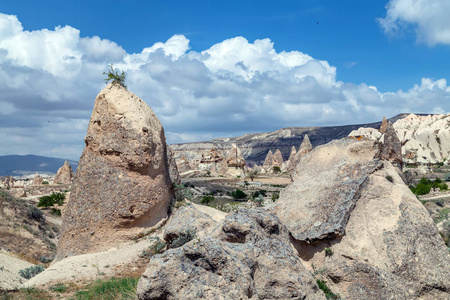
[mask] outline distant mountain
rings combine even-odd
[[[323,127],[292,127],[280,129],[272,132],[247,134],[237,137],[215,139],[210,141],[169,145],[174,151],[176,159],[184,154],[189,159],[200,159],[202,153],[208,153],[213,146],[219,149],[229,149],[233,143],[237,144],[241,151],[247,163],[251,165],[252,163],[262,164],[269,150],[275,152],[278,148],[281,152],[284,160],[288,159],[292,146],[299,147],[306,133],[314,147],[327,143],[335,139],[339,139],[348,136],[350,132],[361,127],[366,127],[379,128],[382,121],[374,123]],[[388,119],[392,123],[409,115],[409,113],[404,113]],[[424,114],[416,114],[420,116]]]
[[[8,155],[6,156],[0,156],[0,176],[6,176],[10,175],[15,176],[21,176],[33,174],[37,172],[41,174],[56,174],[57,170],[64,164],[65,160],[60,158],[54,158],[32,155]],[[72,167],[75,172],[78,165],[77,161],[68,160]]]

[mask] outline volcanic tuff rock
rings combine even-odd
[[[58,169],[57,173],[53,182],[56,184],[60,183],[63,184],[71,184],[74,176],[72,168],[69,162],[66,160],[64,164],[61,168]]]
[[[274,210],[280,218],[286,225],[295,239],[306,242],[310,242],[328,237],[341,236],[345,233],[345,226],[348,220],[350,213],[358,199],[361,187],[367,181],[367,176],[382,166],[381,162],[373,158],[379,149],[372,142],[356,143],[348,138],[331,142],[325,145],[317,147],[313,152],[301,157],[294,178],[294,182],[281,192],[280,199],[276,202]]]
[[[38,172],[37,171],[34,177],[32,182],[32,186],[38,186],[42,184],[43,182],[43,177],[40,176]]]
[[[57,260],[69,256],[102,250],[130,239],[166,218],[168,207],[173,197],[173,189],[169,171],[169,161],[163,127],[149,106],[135,95],[119,85],[110,84],[97,95],[85,140],[86,146],[81,156],[73,184],[71,198],[66,209],[62,224],[62,234],[58,247]]]
[[[282,193],[276,205],[275,212],[287,225],[288,229],[294,238],[293,242],[300,256],[306,265],[318,272],[318,276],[325,280],[332,291],[339,294],[345,299],[448,299],[450,295],[450,283],[447,278],[450,273],[450,256],[427,211],[406,186],[391,163],[387,161],[380,162],[373,158],[376,153],[376,147],[372,141],[340,140],[316,148],[309,154],[303,157],[297,167],[297,173],[292,184]],[[336,198],[349,199],[354,205],[348,205],[348,201]],[[347,189],[340,189],[341,184]],[[327,211],[330,217],[324,216]],[[326,247],[330,249],[326,255]]]
[[[266,170],[268,170],[272,167],[273,159],[273,154],[271,150],[268,151],[270,152],[268,152],[263,164],[263,168]]]
[[[153,256],[150,261],[147,269],[139,281],[137,291],[139,299],[320,299],[326,299],[309,272],[305,269],[289,244],[289,235],[285,227],[275,215],[261,210],[254,210],[242,209],[237,212],[227,215],[221,226],[217,227],[210,235],[200,238],[196,238],[182,247],[169,250],[162,254]]]
[[[402,156],[401,143],[393,126],[391,122],[388,122],[385,133],[383,137],[383,141],[381,151],[381,159],[389,161],[394,164],[401,166],[402,162]]]
[[[383,116],[382,122],[379,130],[382,134],[386,133],[387,128],[388,124],[388,123],[385,116]]]

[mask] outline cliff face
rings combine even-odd
[[[278,148],[281,152],[284,160],[288,160],[293,145],[297,148],[302,144],[305,134],[307,134],[313,147],[324,144],[336,139],[340,139],[348,136],[350,132],[361,127],[365,127],[380,128],[381,122],[376,123],[328,127],[293,127],[280,129],[272,132],[247,134],[237,137],[213,139],[212,141],[170,145],[174,152],[175,157],[178,158],[183,154],[190,160],[201,157],[201,153],[207,153],[211,148],[216,147],[217,149],[226,150],[230,149],[233,143],[237,145],[241,150],[247,164],[252,165],[256,163],[262,165],[270,149],[274,154]],[[406,117],[409,114],[401,114],[387,120],[393,123],[398,120]]]

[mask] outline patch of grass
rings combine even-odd
[[[50,287],[49,289],[53,291],[61,293],[65,293],[66,292],[68,288],[67,287],[64,283],[59,283],[57,284],[56,284]]]
[[[327,286],[325,281],[320,279],[316,279],[316,282],[321,290],[324,292],[327,299],[332,299],[336,300],[341,299],[340,295],[339,294],[335,294],[330,290],[328,286]]]
[[[43,290],[35,288],[25,288],[17,290],[2,293],[1,291],[0,294],[0,300],[50,300],[53,298],[52,297],[48,291]]]
[[[74,296],[78,300],[102,300],[137,299],[136,294],[136,289],[139,278],[113,278],[106,280],[98,280],[93,283],[89,285],[83,290],[77,291]]]

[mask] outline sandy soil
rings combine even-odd
[[[18,287],[27,280],[23,278],[18,274],[20,270],[33,266],[31,263],[18,259],[7,253],[3,252],[4,253],[0,253],[0,289],[8,290],[12,290]]]

